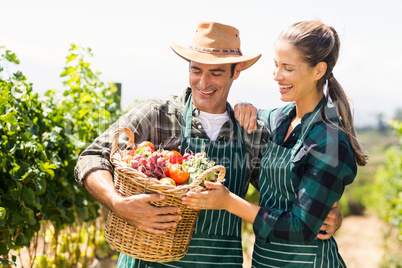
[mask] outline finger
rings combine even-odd
[[[142,229],[140,228],[138,228],[149,233],[159,235],[165,235],[166,233],[166,231],[164,230],[158,229],[147,227],[146,227]]]
[[[248,133],[251,134],[253,130],[256,130],[257,128],[256,121],[256,117],[252,117],[250,120],[249,126],[248,129]]]
[[[178,207],[172,207],[168,206],[164,207],[159,207],[153,206],[153,207],[150,212],[154,214],[155,215],[160,215],[171,214],[177,216],[180,212],[180,208]]]
[[[330,226],[334,226],[336,224],[336,220],[334,218],[328,217],[324,220],[323,224]]]
[[[177,223],[175,222],[171,222],[169,223],[163,223],[149,224],[145,226],[138,226],[137,228],[144,231],[155,234],[166,234],[166,233],[165,229],[172,228],[177,226]]]
[[[212,190],[213,189],[217,189],[221,187],[222,185],[221,183],[217,182],[205,181],[204,183],[205,187]],[[209,193],[205,192],[204,191],[204,195],[206,195]]]
[[[205,199],[199,198],[194,198],[186,196],[188,197],[182,197],[182,203],[184,206],[185,204],[187,208],[194,209],[205,209],[205,203],[206,203]]]
[[[239,121],[240,113],[240,108],[239,106],[241,105],[237,104],[236,104],[234,108],[234,111],[235,119]]]
[[[248,120],[249,114],[248,116],[249,110],[248,112],[247,106],[246,108],[243,104],[242,107],[242,108],[240,112],[239,118],[239,122],[241,126],[245,129],[247,129],[248,124]]]
[[[178,207],[172,207],[168,206],[164,207],[160,207],[152,206],[151,211],[151,213],[160,214],[176,214],[180,213],[180,208]],[[161,194],[144,194],[144,199],[143,197],[142,202],[146,202],[147,203],[152,202],[156,202],[164,200],[165,196]]]
[[[317,235],[317,238],[323,240],[327,240],[331,238],[332,236],[332,234],[327,234],[329,233],[323,234],[321,233]]]
[[[247,122],[245,116],[246,110],[245,108],[246,106],[242,104],[237,104],[237,112],[235,113],[235,117],[238,122],[239,122],[240,126],[244,127],[244,123]]]
[[[147,202],[155,202],[164,200],[165,196],[162,194],[143,194],[143,198],[142,201]]]

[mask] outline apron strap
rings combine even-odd
[[[188,140],[188,144],[191,137],[192,122],[193,104],[192,100],[192,96],[191,92],[187,101],[186,101],[183,119],[183,123],[182,140]],[[237,121],[232,115],[233,114],[229,114],[230,119],[232,120],[235,126],[236,135],[238,144],[240,144],[242,148],[243,151],[245,151],[245,146],[242,135],[241,134],[241,130],[240,126]],[[229,106],[229,104],[227,104],[227,109]]]

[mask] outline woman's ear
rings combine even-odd
[[[315,70],[315,76],[317,81],[321,79],[325,74],[327,69],[327,63],[325,62],[320,62],[316,65]]]

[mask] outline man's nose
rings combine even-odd
[[[201,89],[207,89],[205,88],[209,87],[210,83],[210,79],[208,75],[204,74],[201,75],[203,76],[201,76],[199,84]]]

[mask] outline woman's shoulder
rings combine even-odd
[[[286,116],[288,116],[293,109],[294,109],[295,105],[296,104],[292,103],[285,106],[269,110],[259,109],[258,112],[258,119],[262,121],[270,128],[274,128],[277,124],[279,122]]]
[[[333,117],[330,119],[325,119],[321,118],[317,121],[314,124],[308,135],[310,139],[313,139],[317,146],[321,147],[326,146],[329,144],[339,144],[351,149],[351,146],[346,134],[342,129],[342,124],[340,118]]]

